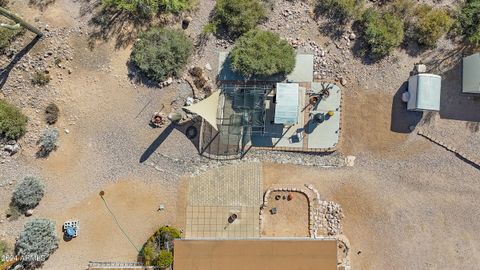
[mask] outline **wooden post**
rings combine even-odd
[[[43,33],[38,29],[25,21],[16,15],[4,8],[0,7],[0,15],[4,16],[14,21],[27,29],[32,32],[36,34],[37,34],[38,37],[42,37],[43,35]]]

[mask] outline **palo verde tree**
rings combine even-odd
[[[258,75],[259,76],[269,76],[279,74],[285,75],[293,71],[295,64],[295,53],[293,47],[286,41],[281,39],[279,35],[272,32],[260,30],[252,30],[239,38],[230,54],[233,70],[234,70],[246,76]]]
[[[135,15],[138,15],[144,17],[148,17],[160,11],[163,11],[171,13],[179,13],[183,11],[187,11],[192,9],[195,5],[195,0],[102,0],[104,7],[109,8],[116,10],[129,12]]]
[[[370,56],[375,59],[382,58],[392,52],[394,48],[400,45],[404,37],[404,24],[402,20],[391,13],[378,11],[372,8],[368,8],[362,16],[361,24],[363,29],[363,37],[368,46]]]
[[[149,78],[156,81],[163,81],[170,77],[175,77],[179,75],[181,71],[186,65],[189,57],[193,50],[193,44],[189,37],[187,37],[183,31],[179,30],[154,27],[145,32],[141,33],[138,40],[134,45],[131,56],[131,60],[134,65]]]
[[[415,18],[413,25],[414,25],[413,36],[419,44],[429,47],[434,47],[441,36],[445,34],[451,27],[453,22],[445,10],[434,8],[428,5],[424,4],[418,7],[416,11]]]
[[[219,24],[224,27],[228,34],[233,37],[237,37],[255,28],[257,24],[263,20],[266,16],[264,5],[260,0],[217,0],[216,2],[215,9],[214,24]]]

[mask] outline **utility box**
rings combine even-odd
[[[441,77],[438,75],[426,73],[419,73],[411,76],[408,80],[408,91],[402,95],[402,100],[407,103],[407,110],[414,111],[440,111],[441,85]]]

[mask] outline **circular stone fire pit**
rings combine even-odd
[[[159,112],[155,112],[153,115],[151,120],[151,124],[156,127],[161,127],[165,124],[166,120],[166,116],[162,113]]]

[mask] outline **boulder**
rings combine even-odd
[[[30,209],[26,211],[25,215],[28,216],[32,216],[34,212],[34,210],[32,209]]]

